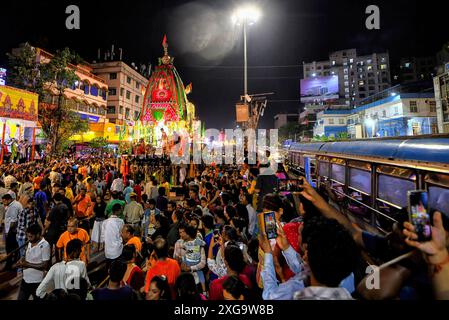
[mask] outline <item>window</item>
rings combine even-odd
[[[140,97],[141,96],[136,95],[135,98],[135,103],[139,103]]]
[[[387,65],[385,64],[381,64],[380,67],[381,70],[386,70],[387,69]]]
[[[331,166],[331,171],[332,179],[337,181],[343,184],[345,184],[345,166],[333,163]]]
[[[123,96],[124,94],[124,88],[120,88],[120,96]]]
[[[400,207],[407,207],[407,191],[415,189],[415,182],[408,180],[390,176],[381,174],[378,177],[378,197],[383,200],[396,205]]]
[[[353,63],[354,61],[353,57],[352,59],[351,57],[349,60],[350,63]]]
[[[116,93],[116,88],[109,88],[109,95],[112,96],[116,96],[117,92]]]
[[[139,111],[135,111],[134,114],[134,120],[138,120],[139,115]]]
[[[329,177],[329,163],[321,161],[319,161],[319,174],[320,176]]]
[[[366,62],[367,64],[371,64],[372,63],[372,59],[368,59]]]
[[[329,119],[329,124],[334,124],[334,119],[332,118]]]
[[[366,83],[362,80],[361,79],[358,83],[359,86],[364,86],[365,84]]]
[[[434,112],[432,113],[436,112],[436,102],[434,101],[430,101],[429,104],[430,108],[430,112]]]
[[[127,83],[130,84],[131,84],[131,77],[127,76]]]
[[[117,73],[110,73],[109,76],[111,80],[113,80],[117,79]]]
[[[367,67],[367,71],[372,71],[372,69],[373,69],[371,65],[370,65],[368,66]]]
[[[345,86],[348,86],[349,84],[348,80],[347,82],[346,80],[344,83]]]
[[[430,186],[428,187],[429,193],[429,207],[433,209],[438,210],[442,212],[447,212],[447,207],[448,207],[446,199],[449,194],[449,190],[441,187],[434,186]]]
[[[360,191],[364,192],[368,194],[371,194],[371,172],[354,168],[350,167],[352,168],[349,168],[349,183],[350,187],[352,187]]]
[[[84,94],[88,95],[90,90],[89,83],[85,82],[84,85]]]
[[[345,124],[345,120],[343,119],[339,119],[339,124],[344,125]]]
[[[334,60],[332,60],[332,65],[335,65],[336,63],[336,61]]]
[[[123,106],[120,106],[119,109],[119,114],[123,114]]]
[[[396,116],[399,112],[398,111],[398,106],[395,106],[394,111]]]
[[[107,114],[114,114],[116,113],[116,109],[115,106],[107,106]]]
[[[349,88],[345,88],[345,93],[349,93]]]
[[[135,88],[138,89],[140,88],[140,83],[137,81],[136,80]]]
[[[90,94],[94,96],[98,96],[98,87],[96,85],[92,85],[94,86],[91,86],[90,90]]]
[[[126,108],[125,113],[125,118],[128,119],[129,119],[130,113],[130,109],[128,108]]]
[[[345,76],[344,74],[344,79],[347,80],[348,80],[349,76],[346,74]]]
[[[127,90],[126,93],[126,99],[131,99],[131,92]]]
[[[412,113],[416,113],[418,112],[417,103],[416,101],[410,101],[410,112]]]

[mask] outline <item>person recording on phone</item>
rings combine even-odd
[[[351,279],[351,275],[355,268],[359,257],[358,248],[348,232],[334,219],[327,219],[318,215],[308,220],[300,230],[302,241],[301,246],[304,253],[302,257],[294,250],[288,241],[282,228],[278,222],[276,242],[281,249],[289,267],[296,275],[285,282],[279,284],[276,277],[273,259],[273,253],[265,231],[259,235],[259,244],[264,253],[264,266],[261,275],[263,283],[263,300],[352,300],[350,291],[354,289],[346,279]]]
[[[449,300],[449,256],[448,247],[449,243],[448,238],[448,232],[444,229],[442,214],[438,211],[433,214],[433,225],[431,228],[431,240],[419,242],[419,237],[413,224],[409,222],[404,223],[405,228],[403,232],[407,238],[405,241],[408,245],[417,249],[422,253],[424,258],[427,263],[429,268],[429,272],[431,276],[434,290],[435,298],[441,300]]]

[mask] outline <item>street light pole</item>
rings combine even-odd
[[[247,20],[246,17],[243,21],[243,28],[244,48],[244,98],[245,104],[246,106],[247,102],[246,98],[248,93],[248,89],[247,84],[248,86],[247,79],[248,81],[247,74],[247,35],[246,28],[247,24]]]

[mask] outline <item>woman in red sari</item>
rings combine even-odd
[[[143,272],[139,266],[135,264],[136,256],[136,250],[134,245],[126,245],[123,249],[121,257],[122,261],[127,264],[127,269],[123,278],[123,282],[124,282],[132,288],[138,292],[140,292],[140,290],[144,285],[145,277]]]

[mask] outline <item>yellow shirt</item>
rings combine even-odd
[[[165,188],[165,196],[169,197],[170,195],[170,185],[167,181],[166,183],[160,185],[160,186]]]
[[[72,189],[70,187],[66,187],[65,190],[65,197],[69,199],[72,203],[74,199],[74,195]]]

